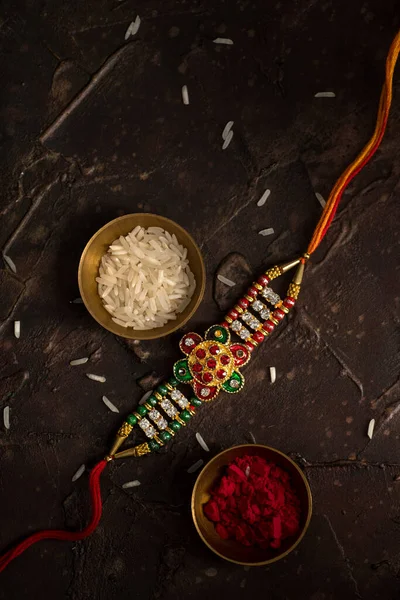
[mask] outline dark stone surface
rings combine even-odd
[[[41,527],[82,527],[89,516],[87,473],[73,485],[70,479],[82,462],[89,468],[103,455],[121,419],[141,397],[148,377],[168,374],[178,355],[179,333],[161,340],[137,344],[116,338],[96,325],[81,304],[70,303],[78,294],[76,271],[81,251],[91,235],[111,218],[134,211],[154,211],[176,220],[193,233],[204,253],[208,278],[205,299],[188,328],[200,331],[220,318],[225,293],[213,280],[218,268],[229,278],[238,273],[237,292],[251,280],[251,273],[302,253],[322,210],[313,192],[327,196],[336,179],[372,133],[384,70],[385,55],[400,21],[396,0],[275,2],[136,1],[32,2],[22,0],[3,7],[0,30],[2,83],[0,140],[1,246],[17,265],[17,275],[2,269],[0,407],[11,406],[11,429],[0,431],[0,548]],[[92,538],[76,544],[44,543],[26,552],[1,575],[0,599],[67,598],[78,600],[213,598],[222,594],[238,600],[262,595],[275,600],[398,599],[400,591],[399,297],[399,194],[400,102],[397,70],[389,129],[373,162],[350,184],[329,234],[307,270],[302,296],[292,315],[246,367],[246,389],[237,397],[223,397],[201,410],[194,421],[161,455],[111,465],[103,475],[104,517]],[[287,451],[303,465],[313,491],[315,506],[310,530],[300,546],[284,560],[268,568],[245,569],[218,560],[201,543],[191,522],[189,498],[195,479],[186,469],[198,459],[208,459],[194,437],[200,430],[213,455],[225,447],[254,439]],[[227,120],[235,120],[233,143],[222,153],[221,132]],[[124,42],[125,30],[138,13],[143,21],[137,36]],[[232,252],[244,256],[240,272],[224,261]],[[109,412],[100,400],[104,393],[120,408],[121,416]],[[216,46],[211,41],[219,35],[233,38],[234,46]],[[190,106],[181,104],[181,85],[189,85]],[[107,376],[103,385],[84,377],[87,371]],[[88,365],[69,367],[69,360],[88,355]],[[315,99],[315,92],[335,90],[335,99]],[[267,187],[272,193],[261,209],[255,203]],[[142,486],[124,491],[123,483],[137,477]],[[13,338],[13,320],[21,319],[21,339]],[[372,441],[365,434],[371,417],[377,420]],[[268,371],[271,364],[277,368],[277,382],[271,387]],[[276,234],[264,239],[257,231],[272,226]]]

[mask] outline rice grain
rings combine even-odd
[[[106,378],[104,376],[94,375],[96,374],[87,373],[86,376],[90,379],[94,381],[100,382],[102,383],[106,382]]]
[[[319,92],[315,94],[315,97],[318,98],[333,98],[336,96],[334,92],[327,91],[325,92]]]
[[[275,383],[276,379],[276,368],[274,367],[270,367],[269,372],[270,370],[270,380],[272,384]]]
[[[268,189],[267,188],[258,201],[257,204],[258,207],[262,207],[266,202],[271,193],[272,192]]]
[[[372,439],[374,431],[375,423],[375,419],[371,419],[369,423],[368,428],[367,434],[370,440]]]
[[[69,364],[72,366],[76,366],[84,364],[88,362],[89,358],[88,357],[84,357],[82,358],[71,360]]]
[[[8,255],[4,254],[3,253],[3,258],[6,264],[8,265],[12,272],[16,273],[17,271],[15,263],[13,261]]]
[[[129,481],[123,484],[122,487],[123,489],[127,489],[140,486],[141,484],[142,483],[138,480],[132,480],[134,481]]]
[[[15,338],[19,339],[20,337],[21,328],[21,324],[19,320],[15,320],[17,321],[14,321],[14,334]]]
[[[230,132],[234,124],[234,121],[228,121],[223,130],[222,135],[222,139],[225,140]]]
[[[196,472],[199,468],[201,468],[204,463],[204,460],[200,459],[201,460],[196,461],[192,466],[187,469],[187,473],[192,473]]]
[[[131,22],[131,23],[126,31],[125,36],[125,40],[126,40],[130,37],[136,35],[139,29],[141,23],[141,19],[138,15],[135,20],[136,21]]]
[[[274,229],[272,228],[267,228],[260,231],[259,230],[259,235],[266,236],[273,235],[274,233]]]
[[[109,408],[109,410],[115,413],[119,413],[119,410],[106,396],[102,396],[102,400],[105,405]]]
[[[186,85],[185,84],[182,88],[182,96],[183,104],[185,105],[189,105],[189,100],[188,89]]]
[[[236,284],[235,282],[220,274],[218,274],[217,277],[218,280],[228,286],[231,287],[235,286]]]
[[[214,43],[217,44],[233,45],[233,40],[229,38],[222,38],[218,37],[213,40]]]
[[[3,421],[5,429],[9,430],[10,428],[10,408],[9,406],[5,406],[3,410]]]
[[[72,478],[72,482],[74,482],[78,480],[83,474],[85,472],[86,468],[84,464],[82,464],[75,473]]]
[[[198,431],[196,434],[196,438],[200,446],[207,452],[211,451],[210,450],[204,439]]]

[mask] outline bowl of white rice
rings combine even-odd
[[[205,270],[202,256],[197,245],[189,233],[178,224],[162,216],[146,213],[137,213],[120,217],[103,226],[89,241],[84,250],[79,264],[78,279],[81,297],[88,311],[101,326],[120,336],[133,339],[152,339],[165,336],[183,326],[195,312],[203,297],[205,286]]]

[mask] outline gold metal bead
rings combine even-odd
[[[142,418],[143,417],[136,412],[134,412],[133,414],[138,420],[139,422]]]
[[[257,290],[261,291],[263,290],[263,286],[256,282],[253,282],[252,285],[253,288],[254,286]]]
[[[296,300],[298,297],[300,292],[301,286],[292,282],[293,283],[290,283],[287,294],[288,294],[288,296],[293,298]]]
[[[187,408],[188,412],[193,416],[197,413],[194,412],[196,411],[190,408]]]
[[[273,322],[276,326],[279,325],[279,321],[275,319],[271,314],[269,317],[269,320]]]
[[[225,316],[225,321],[229,324],[231,324],[233,321],[231,317],[227,316]]]
[[[166,431],[172,435],[173,437],[175,434],[175,432],[171,429],[168,427],[167,427],[163,430]]]
[[[165,445],[164,444],[164,442],[159,438],[157,434],[153,436],[153,440],[154,440],[161,446]]]
[[[153,409],[153,407],[146,402],[144,405],[149,411]]]
[[[244,296],[245,300],[246,298],[251,304],[254,300],[254,298],[246,294]]]
[[[183,426],[186,426],[186,422],[182,420],[179,416],[175,416],[174,419],[175,420]]]
[[[161,396],[156,390],[154,393],[153,391],[153,395],[157,398],[157,400],[161,401],[163,398],[162,394]]]
[[[235,305],[234,308],[239,314],[242,314],[244,311],[242,307],[238,305]]]
[[[173,391],[174,389],[173,385],[172,387],[168,382],[166,382],[162,385],[165,385],[169,391]]]
[[[123,437],[128,437],[128,436],[131,432],[133,428],[133,426],[126,422],[125,421],[118,431],[117,435]]]
[[[265,336],[268,336],[270,332],[266,330],[265,330],[262,326],[261,331]]]
[[[280,308],[284,313],[288,314],[290,312],[288,308],[283,305],[281,305]]]

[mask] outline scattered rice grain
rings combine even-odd
[[[186,85],[185,84],[182,88],[182,96],[183,104],[185,105],[189,105],[189,100],[188,89]]]
[[[76,481],[82,476],[86,469],[85,464],[82,464],[73,476],[72,478],[72,482],[74,482]]]
[[[331,92],[327,91],[325,92],[319,92],[315,94],[315,97],[318,98],[332,98],[336,96],[334,92]]]
[[[111,411],[115,413],[119,413],[119,409],[105,396],[102,396],[102,400],[104,403],[110,410]]]
[[[230,287],[232,287],[236,285],[236,283],[231,280],[220,274],[218,274],[217,279],[226,285]]]
[[[260,231],[259,230],[259,235],[266,236],[273,235],[274,233],[274,229],[272,228],[267,228]]]
[[[201,459],[197,461],[192,465],[192,466],[187,469],[187,473],[193,473],[197,471],[204,463],[205,462]]]
[[[210,450],[204,439],[198,431],[196,434],[196,438],[200,446],[207,452],[211,451]]]
[[[21,324],[19,320],[15,320],[17,321],[14,321],[14,336],[18,339],[20,338],[21,326]]]
[[[222,38],[218,37],[213,40],[214,43],[217,44],[233,45],[233,40],[229,38]]]
[[[131,22],[131,23],[126,31],[125,36],[125,40],[126,40],[130,37],[136,35],[139,29],[141,23],[141,19],[138,15],[135,20],[136,21]]]
[[[4,254],[3,253],[3,258],[7,265],[8,265],[12,272],[16,273],[17,271],[15,263],[13,261],[8,255]]]
[[[324,198],[320,193],[316,192],[315,191],[315,195],[322,207],[324,208],[326,204],[326,202]]]
[[[369,423],[368,428],[367,434],[370,440],[371,439],[372,439],[374,431],[375,423],[375,419],[371,419]]]
[[[87,373],[86,376],[90,379],[94,381],[100,382],[102,383],[106,382],[106,378],[104,376],[94,375],[96,374]]]
[[[140,486],[141,484],[142,483],[138,480],[132,480],[134,481],[129,481],[123,484],[122,487],[123,489],[127,489]]]
[[[71,360],[69,364],[72,366],[76,366],[87,363],[89,359],[88,357],[84,357],[82,358]]]
[[[227,135],[227,136],[223,144],[222,149],[223,150],[225,150],[229,145],[233,137],[233,132],[231,129]]]
[[[5,406],[3,410],[3,420],[5,429],[10,429],[10,408],[9,406]]]
[[[250,430],[249,435],[249,436],[252,441],[252,443],[256,444],[256,442],[257,444],[256,439],[253,433]]]
[[[270,380],[272,384],[276,381],[276,368],[274,367],[270,367]]]
[[[257,204],[258,207],[262,207],[266,202],[271,193],[272,192],[268,189],[267,188],[258,201]]]
[[[225,140],[230,132],[234,124],[234,121],[228,121],[223,130],[222,135],[222,139]]]

